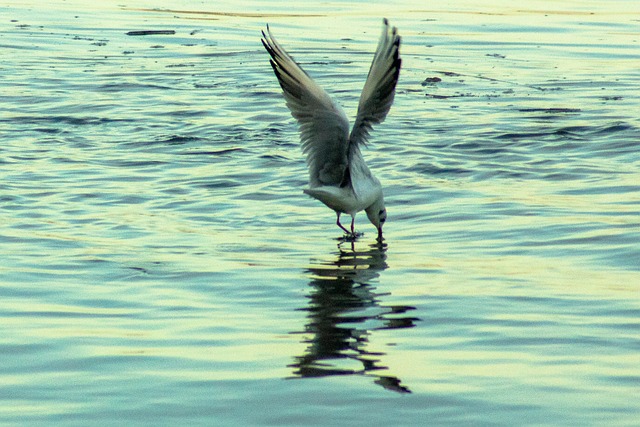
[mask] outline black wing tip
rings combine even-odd
[[[262,36],[261,41],[266,50],[267,50],[273,58],[274,54],[273,41],[268,22],[266,25],[266,33],[262,29],[261,32]]]
[[[278,55],[274,47],[274,43],[269,32],[267,33],[266,34],[263,30],[262,32],[262,36],[261,40],[262,44],[271,57],[271,58],[275,59],[279,56]],[[267,26],[267,31],[269,31],[268,27]]]
[[[390,28],[391,30],[391,34],[394,38],[398,38],[399,40],[400,36],[398,34],[398,32],[397,27],[393,26]],[[387,18],[383,18],[383,24],[385,28],[385,31],[389,31],[389,25],[390,27],[389,21]]]

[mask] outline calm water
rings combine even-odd
[[[0,4],[0,354],[0,423],[135,424],[266,425],[514,425],[637,425],[640,418],[640,77],[640,3],[636,1],[533,1],[522,7],[506,1],[425,3],[404,1],[390,6],[336,2],[312,7],[284,2],[125,2],[23,1]],[[375,244],[375,229],[359,214],[356,227],[366,234],[353,245],[340,242],[333,212],[303,194],[306,170],[294,122],[287,111],[258,36],[266,21],[295,58],[353,114],[377,41],[383,15],[401,30],[404,62],[396,102],[386,123],[377,127],[365,156],[384,186],[389,215],[383,247]],[[175,30],[175,35],[129,36],[131,30]]]

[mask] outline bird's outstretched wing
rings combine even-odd
[[[270,62],[282,88],[287,105],[295,119],[299,122],[302,146],[303,151],[307,156],[307,162],[309,166],[310,182],[311,187],[326,185],[335,186],[347,185],[349,177],[348,169],[349,127],[348,119],[340,107],[334,103],[327,93],[315,83],[311,77],[302,69],[275,39],[267,25],[267,33],[262,32],[263,37],[262,42],[265,48],[271,57]]]
[[[370,70],[359,101],[357,117],[350,135],[350,143],[357,146],[366,142],[373,125],[383,122],[393,102],[401,65],[399,50],[401,39],[397,32],[396,27],[390,27],[388,21],[384,18],[382,34],[372,62]]]

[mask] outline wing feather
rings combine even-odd
[[[311,187],[326,185],[340,186],[349,180],[348,176],[349,122],[344,112],[316,82],[304,71],[275,39],[267,25],[267,34],[263,31],[262,43],[271,57],[270,63],[283,91],[284,97],[293,117],[298,121],[303,151],[306,155],[309,168]]]
[[[365,143],[374,124],[382,123],[387,115],[394,100],[395,92],[401,66],[401,60],[399,53],[401,38],[398,34],[396,27],[390,27],[388,21],[384,18],[382,33],[359,102],[357,116],[350,137],[350,143],[356,146]]]

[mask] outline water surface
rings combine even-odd
[[[226,425],[412,425],[438,424],[635,425],[640,416],[637,394],[640,377],[640,133],[639,106],[640,16],[636,2],[532,2],[523,7],[496,0],[427,6],[407,1],[388,6],[357,2],[304,6],[282,1],[264,3],[120,2],[10,2],[0,7],[0,77],[0,322],[4,325],[0,349],[0,421],[7,423],[187,423]],[[403,67],[395,104],[386,122],[375,129],[365,157],[384,186],[389,215],[383,246],[375,243],[376,230],[359,214],[356,227],[365,234],[353,244],[340,242],[333,212],[302,194],[307,174],[294,122],[286,108],[258,36],[266,23],[306,70],[353,115],[385,15],[403,36]],[[170,30],[176,33],[132,37],[127,31]]]

